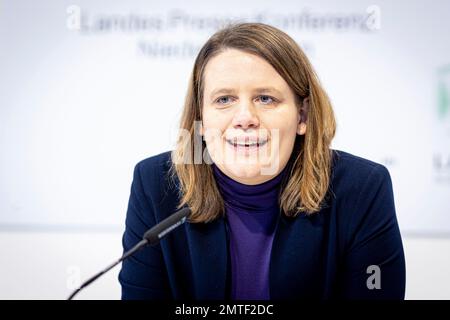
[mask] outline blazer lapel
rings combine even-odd
[[[320,267],[323,258],[320,253],[323,245],[323,226],[324,220],[322,214],[316,214],[310,217],[301,214],[295,218],[288,218],[282,212],[279,216],[272,247],[269,275],[270,295],[272,300],[281,300],[301,298],[308,298],[320,296],[320,290],[322,278]]]
[[[219,218],[214,221],[206,224],[202,223],[186,223],[187,246],[190,252],[193,274],[193,281],[195,289],[195,299],[210,300],[226,300],[228,257],[228,247],[225,223],[224,218]]]
[[[195,296],[194,299],[205,300],[226,300],[228,267],[228,245],[225,222],[223,216],[209,223],[191,223],[187,221],[184,225],[185,229],[185,234],[184,243],[180,243],[185,249],[181,250],[179,258],[187,264],[178,263],[176,267],[183,268],[183,265],[188,267],[190,261],[192,278],[189,282],[189,292],[193,292]],[[177,190],[179,189],[179,182],[177,178],[174,185],[170,189],[162,189],[163,195],[159,205],[159,212],[176,212],[176,205],[180,200]]]
[[[226,228],[224,217],[221,217],[209,223],[191,223],[187,221],[184,225],[186,231],[184,241],[180,247],[184,247],[180,255],[186,264],[181,263],[181,265],[189,265],[189,259],[190,259],[192,279],[189,281],[192,286],[189,291],[194,293],[194,299],[203,300],[225,300],[227,295],[228,257],[228,244]],[[161,184],[163,196],[160,202],[160,212],[176,212],[176,205],[180,200],[179,195],[180,183],[177,177],[169,183]],[[164,179],[168,179],[167,172],[171,165],[171,159],[169,158],[165,162],[165,166],[163,172]]]

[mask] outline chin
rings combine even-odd
[[[238,178],[245,179],[254,179],[258,178],[261,174],[261,169],[259,165],[257,164],[236,164],[229,167],[227,167],[228,171],[236,177]]]

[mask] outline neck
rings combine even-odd
[[[257,212],[266,211],[279,205],[279,196],[282,180],[287,171],[287,166],[276,176],[265,182],[254,185],[243,184],[231,178],[223,172],[213,163],[213,172],[219,189],[226,205],[248,211]]]

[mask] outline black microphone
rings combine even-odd
[[[129,257],[139,250],[148,245],[152,245],[156,244],[165,236],[172,231],[177,227],[181,225],[185,222],[187,217],[191,211],[188,207],[184,207],[157,224],[143,234],[143,239],[132,248],[123,254],[121,258],[103,270],[98,273],[87,280],[78,288],[71,294],[67,300],[72,300],[75,295],[94,281],[111,269],[121,262]]]

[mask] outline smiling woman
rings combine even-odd
[[[124,299],[337,299],[403,299],[405,287],[405,260],[396,215],[390,174],[384,165],[330,147],[336,128],[332,106],[309,61],[297,43],[283,31],[262,23],[240,23],[230,25],[212,35],[198,53],[191,76],[180,125],[181,135],[174,150],[144,159],[136,165],[127,214],[123,245],[125,251],[137,244],[146,230],[184,206],[192,211],[184,228],[177,229],[157,245],[137,253],[133,259],[124,261],[119,278]],[[204,150],[202,160],[195,159],[198,149]]]
[[[281,204],[286,215],[295,216],[300,212],[314,213],[318,211],[329,187],[332,153],[329,147],[335,134],[336,127],[334,115],[330,102],[305,54],[293,39],[278,29],[262,24],[244,24],[223,29],[212,36],[202,48],[196,59],[181,121],[180,128],[190,132],[189,141],[197,141],[196,134],[202,135],[205,141],[202,147],[218,168],[238,182],[251,185],[263,183],[278,175],[291,159],[290,178],[288,184],[281,195]],[[193,212],[190,221],[203,222],[212,220],[224,212],[224,202],[214,181],[212,167],[206,162],[193,167],[188,160],[198,146],[185,142],[185,136],[178,141],[178,145],[173,154],[173,172],[180,179],[183,195],[180,206],[188,204]],[[195,121],[201,121],[203,126],[198,133],[194,128]],[[306,135],[307,126],[311,128],[310,133]],[[262,142],[260,147],[253,142]],[[252,146],[244,143],[252,141]],[[209,206],[204,206],[205,200]]]

